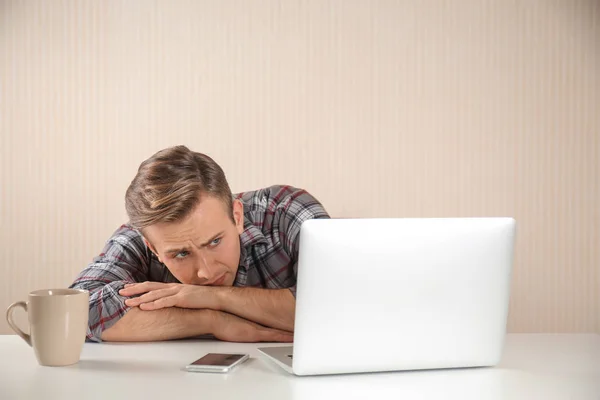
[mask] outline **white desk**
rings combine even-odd
[[[32,350],[17,336],[0,336],[0,399],[163,399],[167,400],[208,399],[329,399],[455,399],[468,400],[505,399],[550,400],[557,399],[600,400],[600,335],[508,335],[502,364],[496,368],[367,374],[313,377],[298,377],[289,375],[261,357],[256,350],[257,344],[243,344],[206,341],[184,341],[132,344],[86,344],[79,364],[68,367],[39,367]],[[252,359],[228,374],[188,373],[180,368],[208,352],[249,352]]]

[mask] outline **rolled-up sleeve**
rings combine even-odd
[[[125,297],[118,294],[125,284],[146,281],[148,276],[150,257],[141,235],[130,227],[124,225],[117,230],[106,243],[103,250],[76,278],[70,287],[72,288],[88,290],[90,294],[89,305],[89,318],[87,334],[87,340],[101,342],[102,331],[109,328],[128,312],[129,307],[125,305]]]

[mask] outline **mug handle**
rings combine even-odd
[[[31,339],[30,335],[25,333],[17,326],[13,320],[13,313],[15,307],[19,307],[23,308],[27,312],[28,310],[27,303],[23,301],[19,301],[14,303],[9,306],[6,312],[6,318],[9,325],[29,346],[32,346]]]

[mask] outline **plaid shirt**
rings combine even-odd
[[[244,203],[244,230],[240,236],[240,261],[234,285],[240,287],[246,286],[275,289],[289,288],[295,296],[300,225],[306,220],[317,218],[330,218],[318,200],[304,190],[286,186],[274,186],[264,189],[233,195]],[[119,295],[119,291],[127,283],[154,281],[169,283],[179,282],[146,246],[140,233],[128,225],[122,225],[107,242],[103,250],[77,277],[70,287],[88,290],[90,294],[89,323],[87,336],[90,341],[101,341],[101,333],[110,327],[130,309],[125,304],[126,297]]]

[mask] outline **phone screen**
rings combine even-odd
[[[228,366],[232,364],[241,359],[245,355],[241,354],[230,354],[210,353],[199,359],[193,362],[191,365],[198,365],[221,366]]]

